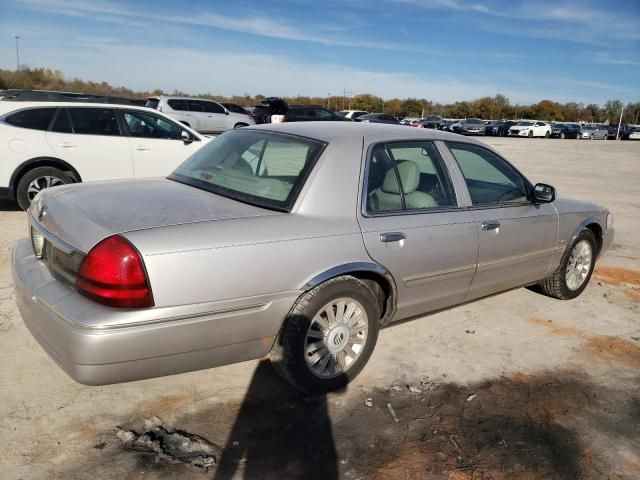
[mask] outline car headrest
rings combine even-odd
[[[418,166],[415,162],[407,160],[397,160],[397,166],[401,182],[405,194],[413,193],[418,187],[420,179],[420,171]],[[400,192],[394,169],[392,168],[386,172],[382,187],[382,191],[388,193],[399,194]]]

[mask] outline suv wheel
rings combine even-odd
[[[557,271],[551,276],[541,282],[539,286],[542,293],[554,298],[566,300],[575,298],[583,292],[587,285],[591,277],[595,263],[595,253],[596,240],[592,230],[585,229],[580,233],[571,247],[565,254]]]
[[[71,183],[74,183],[74,179],[68,174],[63,171],[53,167],[37,167],[25,173],[19,181],[17,186],[16,195],[17,202],[23,210],[27,210],[31,202],[39,192],[44,189]]]
[[[300,391],[310,394],[327,392],[342,388],[360,372],[369,359],[377,341],[380,319],[380,309],[378,300],[374,292],[364,283],[354,277],[342,276],[330,280],[309,291],[301,297],[287,317],[270,355],[270,359],[276,370],[287,382]]]

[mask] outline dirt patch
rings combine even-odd
[[[533,317],[528,319],[528,322],[534,325],[540,326],[544,327],[549,330],[551,334],[562,336],[582,336],[581,332],[575,328],[571,326],[564,326],[560,325],[552,320],[538,317]]]
[[[622,268],[621,267],[601,266],[596,266],[594,273],[597,279],[604,283],[617,286],[624,283],[625,284],[640,286],[640,271]]]
[[[616,337],[608,336],[595,336],[588,339],[584,346],[590,353],[595,354],[602,359],[616,362],[631,368],[640,370],[640,346],[625,340]]]
[[[629,298],[635,302],[640,302],[640,288],[629,288],[624,291],[625,296]]]
[[[177,394],[175,395],[167,395],[161,396],[156,399],[151,400],[140,403],[137,409],[138,415],[143,418],[154,415],[162,417],[169,413],[171,413],[189,404],[194,401],[194,396],[191,394]]]

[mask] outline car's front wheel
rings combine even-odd
[[[566,136],[564,132],[561,132],[560,137],[561,139],[565,139]]]
[[[63,171],[53,167],[37,167],[25,173],[19,181],[16,190],[16,199],[20,207],[24,210],[28,209],[31,202],[39,192],[45,189],[70,183],[74,183],[74,179],[68,174]]]
[[[379,300],[374,292],[366,284],[351,276],[341,276],[330,280],[304,294],[298,301],[287,317],[270,355],[270,359],[276,370],[287,382],[300,391],[310,394],[327,392],[342,388],[358,374],[367,362],[375,346],[378,335],[380,319]]]
[[[575,298],[583,292],[587,285],[591,277],[595,264],[595,256],[596,240],[592,230],[584,229],[577,237],[569,250],[565,254],[557,271],[551,276],[541,282],[539,286],[542,293],[554,298],[566,300]]]

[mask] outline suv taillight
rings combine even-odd
[[[97,302],[111,307],[122,308],[141,308],[150,307],[154,305],[151,291],[142,259],[137,250],[125,239],[117,234],[103,240],[93,247],[85,257],[80,266],[76,287],[80,294]]]

